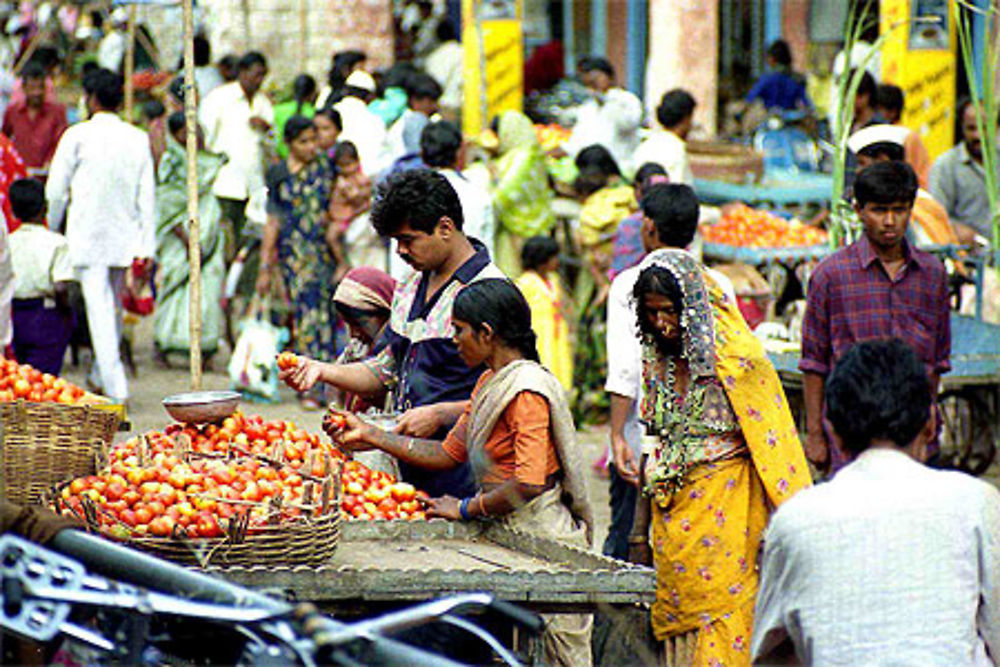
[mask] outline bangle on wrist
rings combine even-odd
[[[628,538],[628,543],[631,545],[648,544],[648,537],[644,535],[630,535]]]
[[[479,514],[482,518],[487,516],[487,512],[485,508],[484,499],[484,495],[481,491],[478,495],[479,505]]]
[[[460,501],[459,510],[460,515],[463,520],[470,520],[471,518],[468,509],[470,503],[472,499],[470,496]]]

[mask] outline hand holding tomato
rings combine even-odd
[[[428,518],[442,518],[450,520],[461,520],[460,505],[460,500],[452,496],[447,495],[439,498],[431,498],[426,501],[427,505],[426,514]]]
[[[440,410],[434,405],[413,408],[405,412],[400,418],[394,430],[395,433],[421,438],[432,438],[443,426]]]
[[[323,421],[323,428],[333,441],[343,448],[349,451],[364,451],[374,448],[379,430],[375,427],[366,423],[352,413],[330,409]]]
[[[297,364],[291,367],[279,370],[279,379],[298,392],[310,391],[322,378],[322,363],[318,361],[304,357],[293,355],[297,358]]]

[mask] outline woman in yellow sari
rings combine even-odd
[[[643,343],[643,366],[640,417],[645,427],[640,488],[631,542],[633,560],[653,563],[657,572],[657,596],[651,618],[655,637],[664,642],[666,665],[750,665],[749,646],[758,581],[757,562],[759,545],[771,511],[811,482],[806,461],[781,385],[766,355],[737,310],[690,255],[677,250],[659,250],[645,258],[634,292]]]
[[[566,315],[566,302],[558,272],[560,246],[555,240],[547,236],[537,236],[527,240],[523,248],[521,257],[524,271],[515,282],[531,309],[531,325],[538,338],[538,351],[541,364],[553,374],[568,393],[573,387],[573,364],[569,325]]]

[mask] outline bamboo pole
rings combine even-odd
[[[128,123],[133,122],[134,92],[133,83],[135,47],[136,20],[135,19],[136,9],[135,5],[130,5],[128,9],[127,30],[127,37],[123,70],[124,74],[125,116]]]
[[[202,352],[201,348],[202,318],[201,260],[197,163],[198,143],[198,133],[195,77],[193,0],[183,0],[184,78],[184,104],[186,133],[187,181],[187,200],[190,278],[189,282],[190,366],[192,390],[200,390],[202,385]]]

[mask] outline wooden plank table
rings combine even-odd
[[[421,601],[463,592],[485,591],[537,611],[569,613],[594,610],[599,604],[626,604],[651,603],[655,596],[655,572],[650,568],[633,565],[494,524],[436,520],[424,522],[345,522],[336,552],[328,564],[317,567],[253,567],[217,568],[214,572],[234,582],[254,588],[280,591],[290,598],[311,601],[324,608],[354,611],[407,601]]]

